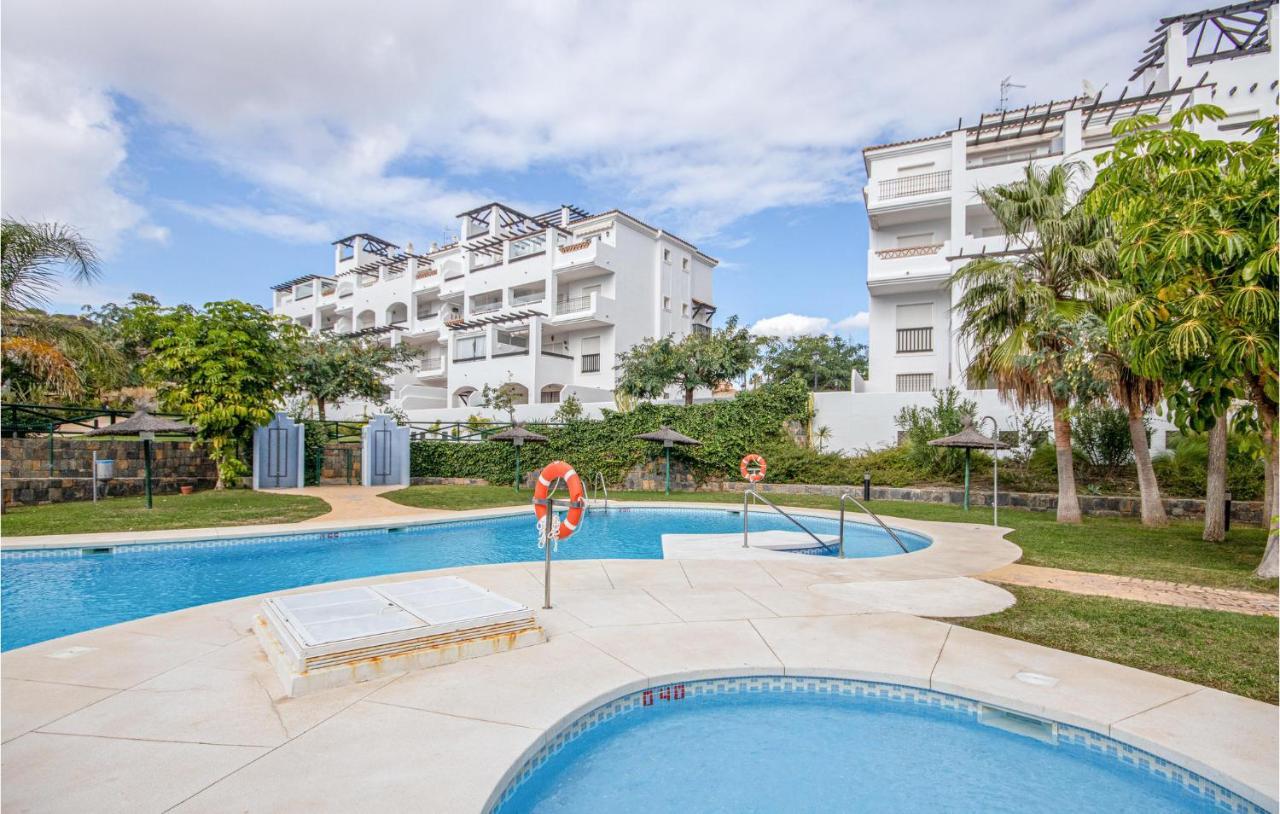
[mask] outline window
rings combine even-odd
[[[663,248],[663,261],[666,263],[670,263],[671,259],[671,254],[670,249]]]
[[[682,270],[689,271],[690,265],[688,258],[682,258]]]
[[[508,330],[498,329],[495,334],[494,356],[499,356],[527,354],[529,349],[529,330],[526,326],[518,329]]]
[[[600,336],[593,337],[584,337],[581,342],[581,372],[586,373],[594,373],[600,371]]]
[[[558,385],[548,385],[541,390],[540,395],[540,403],[545,404],[557,404],[561,402],[561,394],[562,386]]]
[[[929,392],[932,388],[932,373],[912,373],[910,374],[898,374],[896,377],[896,392]]]
[[[476,335],[457,338],[454,343],[454,361],[465,361],[486,358],[487,334]]]
[[[897,353],[905,353],[929,352],[933,350],[932,341],[933,303],[899,304],[896,309],[896,319]]]
[[[934,245],[934,235],[931,231],[926,233],[918,233],[899,235],[897,238],[897,248],[910,248]]]
[[[664,310],[669,311],[671,310],[671,300],[669,296],[663,296],[663,306]]]
[[[687,318],[689,315],[689,305],[686,303],[682,303],[682,316]]]

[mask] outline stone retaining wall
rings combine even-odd
[[[930,487],[874,487],[870,488],[872,500],[898,500],[963,505],[963,489]],[[1140,500],[1135,496],[1079,495],[1082,513],[1092,516],[1140,517]],[[759,484],[759,491],[766,493],[789,494],[810,494],[837,497],[846,491],[861,499],[863,486],[784,484]],[[999,506],[1040,511],[1055,511],[1058,497],[1051,493],[1002,492],[999,497]],[[1183,498],[1164,498],[1163,503],[1170,518],[1203,518],[1204,500]],[[1262,525],[1262,505],[1260,501],[1232,501],[1232,522],[1255,525]],[[732,482],[707,482],[700,487],[702,491],[742,492],[748,484]],[[991,507],[991,492],[971,491],[970,502],[972,507]],[[677,485],[673,474],[673,489]]]
[[[361,485],[361,470],[362,452],[360,443],[331,443],[325,445],[321,478],[321,484],[344,484]]]
[[[109,496],[140,495],[145,492],[143,450],[143,442],[131,440],[101,440],[54,437],[53,442],[52,468],[50,466],[50,440],[45,438],[6,438],[0,441],[0,505],[9,506],[92,499],[92,463],[95,450],[99,458],[115,460],[115,477],[100,483],[99,494]],[[201,450],[193,450],[188,441],[155,441],[153,445],[152,474],[153,491],[158,494],[177,492],[183,485],[211,489],[217,480],[216,464]]]

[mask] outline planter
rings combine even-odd
[[[194,491],[194,486],[190,485],[181,485],[180,488],[180,493],[183,495],[191,495]]]

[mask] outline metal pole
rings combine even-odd
[[[514,490],[518,492],[520,489],[520,479],[521,457],[520,459],[521,448],[519,444],[515,444],[516,459],[515,464],[515,473]]]
[[[151,473],[151,461],[152,441],[148,439],[143,441],[144,449],[145,494],[146,496],[146,506],[148,510],[153,508],[152,480]]]
[[[670,484],[671,480],[670,475],[670,454],[671,448],[668,446],[664,448],[665,454],[665,492],[668,496],[670,493]]]
[[[92,467],[93,465],[92,480],[93,502],[95,505],[98,500],[97,467],[97,453],[95,449],[92,455],[93,460]]]
[[[743,494],[743,548],[748,548],[748,519],[749,509],[748,498],[751,490],[748,487]]]
[[[549,495],[546,501],[547,511],[544,533],[545,559],[544,584],[544,609],[551,609],[551,576],[553,520],[554,516],[554,501]]]
[[[965,449],[964,470],[964,490],[963,507],[964,511],[968,511],[970,507],[970,450],[967,446]]]
[[[53,474],[55,453],[54,452],[54,432],[55,426],[53,422],[50,422],[49,427],[48,456],[48,470],[51,478]]]
[[[983,426],[988,419],[992,422],[992,434],[993,444],[992,448],[993,456],[993,526],[998,526],[998,445],[999,441],[998,436],[999,431],[998,422],[994,416],[987,415],[979,421],[979,426]]]
[[[839,550],[838,555],[841,559],[845,558],[845,551],[844,547],[845,535],[845,505],[843,495],[839,503],[840,512],[839,515]]]
[[[863,482],[863,500],[868,502],[871,498],[871,477],[870,473],[864,473]]]

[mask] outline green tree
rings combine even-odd
[[[1052,412],[1058,484],[1057,521],[1081,523],[1073,464],[1069,407],[1081,370],[1072,353],[1079,343],[1079,321],[1093,299],[1108,301],[1102,275],[1113,249],[1099,221],[1074,202],[1083,165],[1071,162],[1045,170],[1028,164],[1021,180],[977,193],[1008,236],[1009,250],[967,263],[951,281],[959,292],[957,310],[963,314],[960,332],[975,352],[968,371],[971,380],[992,380],[1003,396],[1021,406],[1049,402]]]
[[[43,309],[64,278],[83,285],[97,281],[101,275],[95,246],[70,227],[54,223],[30,223],[7,218],[0,222],[0,355],[3,360],[3,374],[9,397],[19,400],[40,401],[52,399],[75,401],[86,395],[86,379],[92,371],[104,375],[119,373],[120,359],[102,341],[89,322],[72,316],[46,313]]]
[[[554,420],[560,422],[565,423],[577,420],[583,418],[584,410],[580,400],[574,395],[570,393],[561,403],[553,415]]]
[[[284,319],[273,316],[260,307],[236,300],[207,303],[202,311],[175,310],[165,317],[166,333],[157,340],[143,370],[149,382],[156,386],[163,409],[183,414],[197,428],[196,441],[205,446],[218,465],[218,489],[249,471],[240,456],[241,448],[250,444],[255,429],[269,422],[288,391],[292,360],[296,358],[301,329]]]
[[[509,378],[508,382],[495,387],[485,384],[482,389],[479,405],[484,408],[506,413],[510,424],[515,425],[515,410],[516,404],[514,396],[515,392],[514,382]]]
[[[800,377],[812,387],[816,375],[818,390],[850,390],[852,371],[856,370],[865,377],[868,373],[867,348],[864,344],[850,342],[837,336],[820,335],[816,336],[800,336],[787,339],[775,338],[768,340],[762,362],[762,372],[768,381],[781,381],[793,376]]]
[[[327,406],[349,398],[379,402],[385,400],[387,379],[403,371],[416,357],[414,350],[405,344],[388,345],[374,339],[321,333],[304,335],[298,342],[297,355],[292,361],[293,369],[290,378],[292,392],[314,403],[320,420],[325,420]]]
[[[962,398],[956,387],[949,387],[944,390],[933,390],[934,404],[929,407],[910,405],[902,408],[895,418],[895,425],[903,432],[910,462],[919,470],[939,479],[952,478],[964,470],[964,453],[963,449],[931,446],[928,441],[958,433],[976,415],[977,405],[975,401]]]
[[[742,377],[757,362],[760,340],[739,325],[735,315],[729,318],[721,328],[709,334],[692,334],[679,341],[670,336],[646,340],[618,355],[618,392],[640,399],[662,398],[670,387],[677,387],[683,391],[685,405],[692,404],[695,390],[699,388],[713,389],[721,384]]]
[[[1105,164],[1089,197],[1090,206],[1111,218],[1118,241],[1118,272],[1133,297],[1112,309],[1109,326],[1139,374],[1168,383],[1165,393],[1176,421],[1185,429],[1212,429],[1217,441],[1210,446],[1210,466],[1225,461],[1227,417],[1232,398],[1247,399],[1252,410],[1242,418],[1255,424],[1266,463],[1264,510],[1271,531],[1259,575],[1278,575],[1276,496],[1277,478],[1276,428],[1278,409],[1277,289],[1280,285],[1277,258],[1277,209],[1280,205],[1276,118],[1260,122],[1251,129],[1252,140],[1231,142],[1205,138],[1194,130],[1197,123],[1223,119],[1224,111],[1208,104],[1175,113],[1168,128],[1158,128],[1153,116],[1137,116],[1115,126],[1116,146],[1097,158]],[[1219,473],[1211,473],[1206,509],[1205,539],[1222,539],[1221,491],[1226,469],[1223,462]]]

